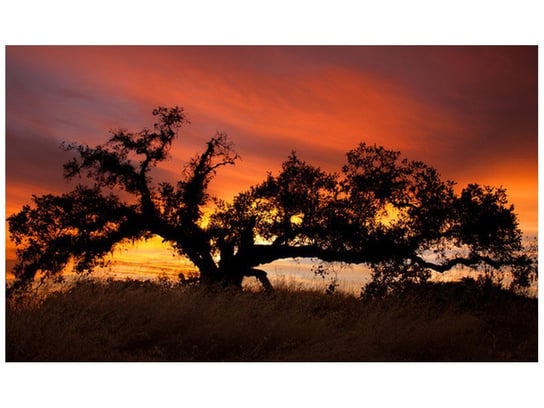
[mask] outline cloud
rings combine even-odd
[[[8,127],[6,134],[6,185],[9,205],[14,195],[14,191],[21,190],[21,186],[31,187],[56,193],[60,191],[60,186],[64,183],[62,173],[62,164],[69,160],[70,156],[60,148],[60,144],[50,137],[44,137],[31,132],[19,133]],[[29,198],[34,191],[30,190],[27,194]]]
[[[536,230],[536,218],[532,216],[537,199],[537,48],[531,47],[7,47],[6,67],[7,117],[8,124],[7,167],[8,185],[44,185],[52,190],[68,188],[63,181],[52,176],[59,173],[62,153],[53,148],[61,139],[96,144],[106,141],[108,130],[121,126],[135,131],[152,124],[151,109],[158,105],[183,105],[192,121],[172,148],[172,159],[164,164],[162,176],[175,180],[181,169],[181,163],[203,148],[206,140],[218,130],[227,132],[234,141],[242,159],[235,168],[223,168],[212,188],[214,193],[229,198],[236,192],[262,180],[268,171],[276,171],[294,148],[301,158],[331,171],[338,171],[344,160],[346,151],[363,141],[402,151],[406,158],[425,161],[437,168],[445,178],[458,180],[462,183],[502,184],[512,192],[511,198],[518,206],[523,222]]]

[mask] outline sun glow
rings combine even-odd
[[[146,240],[140,240],[133,242],[125,242],[116,246],[111,254],[106,257],[107,266],[98,268],[97,272],[102,275],[115,277],[120,274],[122,277],[149,278],[154,278],[165,276],[171,279],[177,279],[180,272],[185,275],[197,273],[197,269],[187,258],[177,254],[171,246],[163,241],[161,237],[156,235]]]
[[[396,223],[405,215],[403,211],[392,204],[387,202],[377,216],[379,223],[386,227],[390,227]]]
[[[304,218],[304,214],[301,213],[290,216],[290,223],[297,226],[302,224]]]

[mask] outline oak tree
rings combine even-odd
[[[75,153],[75,157],[63,166],[66,179],[81,178],[81,182],[69,194],[33,196],[32,203],[8,218],[10,235],[17,247],[16,287],[26,287],[39,275],[42,279],[61,275],[70,262],[78,273],[91,272],[118,243],[158,235],[198,268],[201,285],[241,287],[244,277],[255,276],[266,290],[273,290],[267,275],[259,266],[279,259],[292,258],[311,258],[317,261],[368,265],[372,271],[372,279],[365,289],[368,294],[381,295],[406,282],[421,282],[429,279],[432,271],[441,273],[460,266],[474,270],[485,268],[511,273],[513,286],[527,287],[536,272],[535,262],[524,250],[514,207],[508,203],[505,189],[472,184],[456,192],[454,182],[441,179],[437,170],[419,161],[408,161],[399,152],[363,143],[347,153],[346,162],[339,173],[329,173],[300,159],[294,151],[288,158],[277,175],[269,174],[263,182],[240,193],[230,202],[212,200],[208,192],[209,184],[220,167],[234,165],[239,157],[225,133],[218,133],[209,139],[203,150],[182,165],[177,183],[153,181],[150,171],[168,158],[171,146],[182,126],[189,123],[183,109],[159,107],[153,111],[156,121],[152,128],[133,133],[123,129],[114,132],[106,143],[93,147],[82,144],[63,144],[65,150]],[[212,216],[204,223],[204,211],[213,207]]]

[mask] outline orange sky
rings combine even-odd
[[[158,105],[185,107],[191,122],[173,148],[172,157],[156,174],[157,178],[175,180],[184,160],[202,147],[204,142],[218,130],[225,131],[234,141],[242,159],[236,166],[222,171],[212,185],[213,192],[225,199],[263,179],[268,171],[276,172],[293,148],[304,159],[332,171],[340,170],[345,152],[363,141],[399,150],[409,159],[421,160],[437,168],[444,178],[456,180],[461,187],[471,182],[505,187],[519,215],[520,225],[526,234],[537,234],[537,47],[112,47],[25,47],[7,46],[6,54],[6,215],[14,213],[35,194],[66,192],[72,187],[62,179],[62,166],[68,156],[58,147],[61,141],[79,141],[92,145],[105,142],[109,129],[121,127],[137,130],[152,123],[151,110]],[[6,257],[9,262],[14,257],[12,245],[8,241]]]

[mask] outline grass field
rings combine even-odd
[[[49,361],[148,361],[203,362],[208,361],[295,362],[332,361],[377,362],[402,361],[432,362],[453,361],[467,362],[498,361],[538,361],[537,299],[515,295],[491,285],[481,285],[474,282],[430,284],[413,288],[400,294],[382,299],[360,300],[353,296],[339,293],[329,295],[285,285],[268,294],[251,291],[238,292],[222,291],[217,293],[159,282],[126,280],[122,281],[82,281],[66,291],[55,293],[42,300],[8,301],[6,306],[6,358],[8,362]]]

